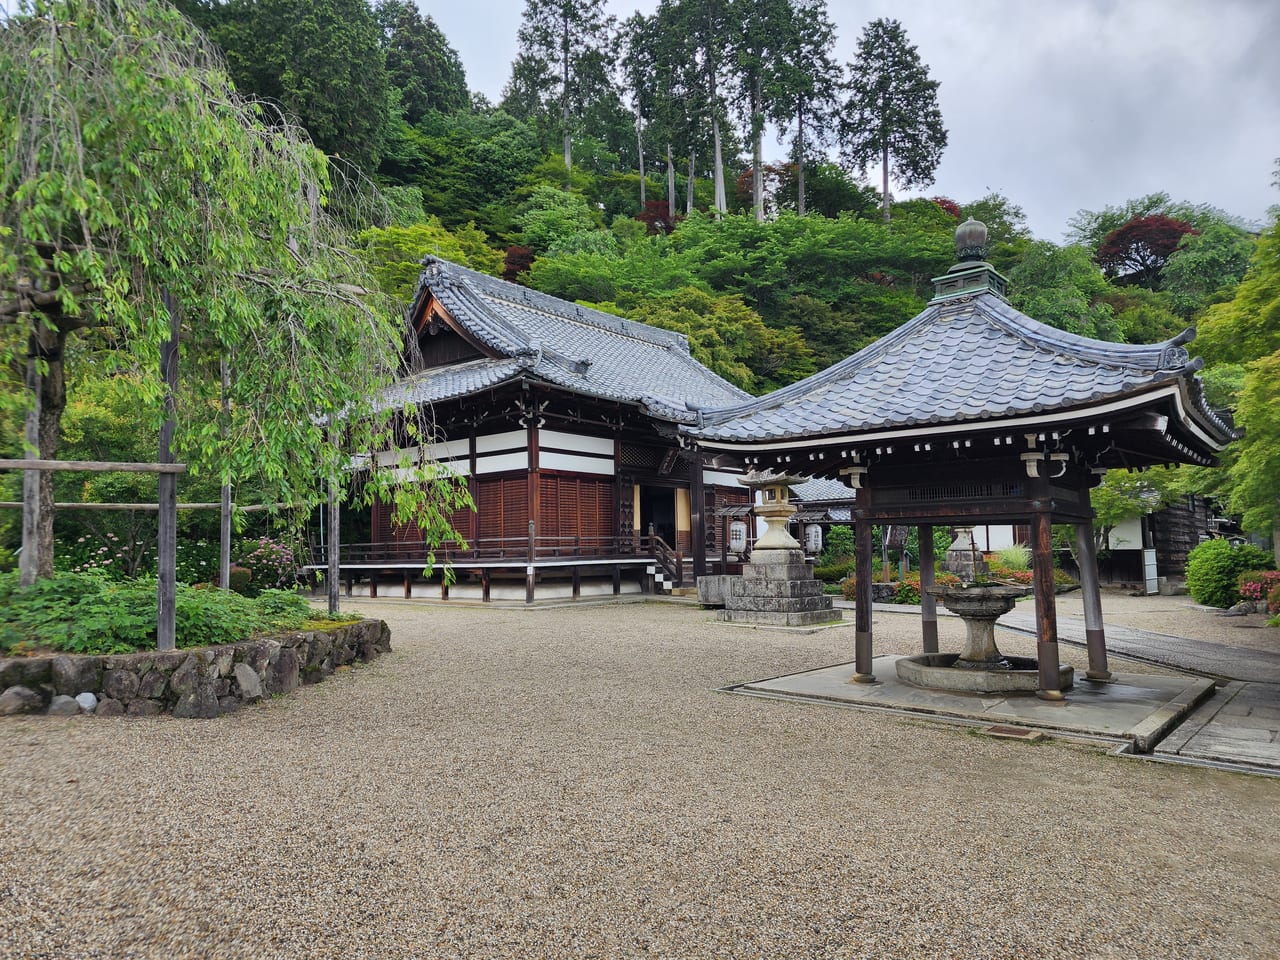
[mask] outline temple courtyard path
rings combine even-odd
[[[0,722],[0,957],[277,957],[1260,958],[1277,956],[1280,780],[1114,757],[1098,746],[1059,740],[1034,744],[980,737],[966,729],[897,716],[723,694],[726,685],[852,660],[852,627],[807,634],[730,627],[694,607],[652,603],[524,610],[354,600],[349,607],[390,622],[394,653],[326,682],[213,721],[23,717]],[[919,627],[911,617],[875,614],[876,653],[915,653]],[[1002,633],[1006,653],[1029,651],[1031,638]],[[941,642],[957,645],[962,625],[944,618]],[[1082,651],[1063,647],[1064,661],[1081,663]],[[1124,662],[1130,673],[1162,668]]]

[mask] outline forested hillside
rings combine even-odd
[[[953,259],[953,230],[968,216],[990,227],[990,261],[1008,277],[1013,304],[1042,322],[1105,341],[1154,342],[1208,319],[1202,347],[1213,401],[1238,408],[1250,432],[1225,471],[1180,472],[1171,489],[1195,488],[1229,497],[1256,529],[1270,528],[1280,488],[1280,431],[1272,408],[1280,375],[1274,222],[1263,232],[1205,201],[1157,193],[1075,216],[1065,245],[1032,238],[1016,196],[928,197],[928,188],[948,140],[935,80],[910,41],[910,23],[875,20],[857,37],[836,37],[824,0],[660,0],[653,14],[612,19],[601,0],[526,0],[519,49],[500,103],[469,91],[461,59],[434,21],[407,0],[177,0],[176,4],[220,49],[240,93],[280,104],[330,157],[330,205],[386,293],[403,301],[412,291],[420,258],[430,252],[547,292],[686,333],[698,358],[748,391],[764,392],[813,373],[885,334],[918,312]],[[865,180],[868,165],[883,172],[876,184]]]

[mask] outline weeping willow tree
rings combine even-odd
[[[403,319],[377,296],[332,209],[352,206],[352,192],[302,130],[267,105],[239,96],[216,52],[190,23],[160,0],[25,0],[0,21],[0,192],[0,348],[7,390],[23,398],[28,456],[56,458],[70,362],[91,366],[95,375],[129,374],[137,405],[155,424],[171,419],[175,449],[193,472],[208,471],[228,485],[251,479],[263,497],[308,510],[325,498],[329,484],[348,474],[352,459],[401,469],[369,472],[357,495],[394,502],[397,521],[422,526],[429,545],[451,535],[447,515],[468,499],[463,486],[406,451],[429,440],[429,423],[378,401],[398,371]],[[45,577],[53,571],[53,502],[51,473],[30,471],[23,501],[36,530],[24,548],[24,573]],[[181,382],[176,392],[166,388],[159,367],[175,321],[179,330]]]

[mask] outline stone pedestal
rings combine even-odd
[[[793,548],[779,548],[755,549],[751,562],[745,565],[742,577],[731,580],[724,610],[717,616],[723,621],[786,626],[806,626],[837,622],[842,619],[840,611],[834,609],[832,598],[822,594],[822,584],[813,577],[811,565],[805,562],[803,551],[798,545]]]

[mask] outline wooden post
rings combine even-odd
[[[376,571],[369,571],[369,595],[371,599],[376,599],[378,596],[378,579]]]
[[[572,598],[576,600],[581,598],[581,577],[580,568],[575,565],[572,569]]]
[[[491,602],[491,580],[490,573],[488,568],[482,568],[481,573],[482,597],[482,602],[486,603]]]
[[[703,460],[700,453],[695,452],[691,469],[690,502],[691,549],[693,564],[693,575],[695,579],[707,575],[705,498]]]
[[[923,652],[929,654],[938,653],[937,600],[928,590],[935,584],[935,561],[932,525],[919,525],[918,530],[922,618]]]
[[[327,506],[328,518],[327,563],[326,584],[328,588],[328,612],[335,615],[339,609],[340,557],[340,515],[338,482],[335,478],[330,480]],[[351,595],[351,585],[349,581],[346,595]]]
[[[530,604],[534,603],[535,583],[535,569],[534,565],[536,536],[536,528],[534,520],[530,520],[528,526],[528,548],[526,572],[526,594],[525,603]]]
[[[223,483],[221,489],[220,524],[219,582],[223,590],[230,590],[231,543],[232,527],[231,483]],[[221,385],[221,409],[224,420],[223,432],[225,437],[226,426],[230,413],[229,388],[229,365],[225,354],[220,361]]]
[[[1055,585],[1053,570],[1051,515],[1046,509],[1034,515],[1032,522],[1033,575],[1037,628],[1037,649],[1039,684],[1037,696],[1045,700],[1058,701],[1066,699],[1060,688],[1059,655],[1057,643]]]
[[[1089,666],[1085,674],[1088,679],[1102,681],[1111,680],[1113,676],[1108,667],[1095,542],[1092,521],[1075,524],[1076,544],[1079,561]]]
[[[40,478],[40,470],[26,469],[23,476],[22,546],[19,565],[19,584],[24,587],[34,585],[39,575]],[[39,339],[34,335],[30,339],[30,355],[27,360],[26,387],[32,405],[26,415],[24,440],[27,448],[23,452],[26,457],[39,458],[41,453],[39,446],[39,429],[42,387],[38,353]]]
[[[620,566],[614,565],[612,573],[612,578],[613,596],[619,596],[621,591],[621,575]]]
[[[854,682],[861,683],[876,682],[872,670],[873,651],[872,630],[872,523],[870,519],[857,518],[855,522],[856,586],[855,615],[855,671]]]
[[[176,562],[177,474],[161,473],[158,479],[158,587],[157,610],[157,648],[162,651],[176,648]],[[172,441],[176,422],[176,398],[179,352],[179,321],[177,303],[171,292],[165,289],[163,299],[170,318],[169,339],[161,345],[160,358],[161,372],[166,388],[165,406],[166,418],[161,427],[159,442],[159,463],[173,463]]]
[[[411,599],[412,594],[411,590],[412,578],[412,572],[406,571],[403,575],[403,591],[404,599]]]

